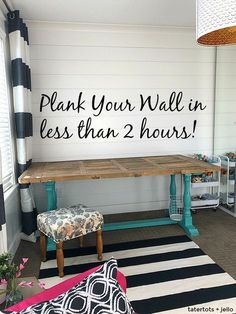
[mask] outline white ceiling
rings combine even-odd
[[[9,0],[14,9],[20,9],[22,18],[29,20],[52,21],[69,22],[92,23],[119,24],[136,25],[174,26],[185,27],[194,27],[195,23],[195,0]]]

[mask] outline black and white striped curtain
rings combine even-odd
[[[3,192],[2,175],[2,169],[1,154],[1,150],[0,152],[0,230],[2,230],[2,227],[5,223],[6,222],[5,217],[5,211],[4,196]]]
[[[26,25],[20,17],[19,15],[19,11],[15,11],[8,14],[8,28],[10,44],[12,74],[13,92],[14,108],[16,132],[17,157],[18,169],[18,177],[28,168],[32,161],[32,137],[33,133],[32,126],[31,99],[31,76],[29,62],[29,49],[28,30]],[[37,214],[30,188],[28,184],[20,185],[20,192],[21,200],[23,232],[28,235],[29,235],[36,230],[36,216]]]
[[[6,234],[6,227],[4,231],[4,229],[6,221],[5,216],[5,211],[4,196],[3,192],[2,175],[2,169],[1,154],[1,150],[0,152],[0,254],[5,252],[7,251]]]

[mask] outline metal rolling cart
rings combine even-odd
[[[194,213],[197,209],[204,208],[211,208],[215,209],[219,206],[220,202],[220,190],[221,182],[220,184],[221,176],[220,168],[218,171],[206,173],[194,174],[191,177],[191,208]],[[221,158],[218,156],[211,156],[206,158],[206,162],[214,165],[221,166]]]
[[[224,155],[220,157],[222,161],[221,182],[221,191],[220,204],[220,208],[231,215],[236,217],[236,205],[234,199],[235,201],[236,186],[235,182],[236,168],[236,162],[225,155]]]

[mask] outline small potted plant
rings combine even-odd
[[[19,287],[32,287],[32,283],[23,281],[21,282],[16,279],[21,276],[21,270],[23,270],[28,260],[28,258],[22,258],[22,261],[19,266],[18,266],[12,262],[12,255],[9,253],[4,253],[0,255],[0,283],[2,286],[0,292],[0,297],[3,297],[2,298],[1,302],[3,303],[6,299],[6,306],[10,306],[16,303],[17,303],[23,299],[23,295],[19,289]]]
[[[10,306],[17,303],[23,299],[22,291],[18,288],[23,288],[27,287],[30,288],[33,286],[33,282],[22,281],[18,280],[21,275],[21,272],[25,267],[26,262],[27,264],[28,258],[22,258],[19,266],[12,262],[12,255],[9,253],[4,253],[0,255],[0,304],[6,300],[6,307]],[[40,281],[38,284],[40,288],[44,288],[45,284]],[[2,302],[1,300],[2,296]],[[1,286],[2,283],[2,288]]]

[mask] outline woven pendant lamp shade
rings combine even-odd
[[[216,45],[236,44],[236,0],[197,0],[197,43],[205,45]]]

